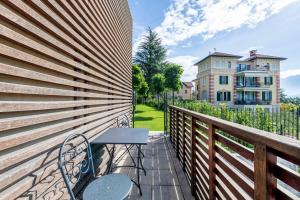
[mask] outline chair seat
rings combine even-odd
[[[83,200],[120,200],[124,199],[128,196],[130,192],[132,187],[132,183],[130,179],[127,175],[119,174],[110,174],[103,176],[99,177],[90,183],[86,188],[83,193]]]

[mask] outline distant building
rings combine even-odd
[[[256,50],[252,50],[250,53],[250,57],[244,60],[239,60],[242,56],[218,52],[215,52],[210,54],[195,64],[198,68],[198,72],[196,80],[194,80],[196,88],[195,89],[197,99],[206,100],[216,105],[220,103],[225,103],[229,106],[235,106],[252,107],[256,105],[262,105],[266,107],[278,107],[280,103],[280,61],[287,59],[282,57],[281,57],[258,54]]]
[[[192,99],[192,87],[194,87],[192,82],[182,82],[182,87],[180,91],[174,93],[175,98],[187,100],[185,99]]]

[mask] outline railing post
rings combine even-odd
[[[172,122],[173,118],[172,114],[173,110],[172,112],[173,108],[171,107],[169,107],[169,111],[170,115],[169,120],[169,132],[170,130],[169,134],[169,138],[172,143],[172,130],[173,132]]]
[[[272,153],[267,151],[267,198],[273,200],[277,199],[276,198],[275,190],[274,190],[277,186],[277,178],[273,175],[274,169],[274,167],[277,163],[277,156]]]
[[[192,122],[192,126],[191,139],[191,191],[192,195],[196,195],[195,176],[196,176],[195,172],[196,164],[196,151],[195,147],[196,139],[196,131],[195,133],[196,127],[196,120],[193,116],[191,118]]]
[[[208,135],[209,139],[208,144],[209,164],[209,199],[211,200],[215,199],[215,146],[215,129],[213,125],[212,124],[208,124]]]
[[[257,200],[266,200],[267,198],[267,153],[266,146],[262,144],[256,143],[254,146],[254,199]]]
[[[176,108],[176,157],[179,158],[179,112]]]
[[[183,112],[182,117],[183,117],[182,124],[183,122],[182,126],[182,130],[183,134],[182,139],[183,137],[183,144],[182,142],[183,146],[183,170],[185,173],[186,167],[186,154],[185,139],[185,115]]]
[[[297,140],[299,140],[299,123],[300,113],[300,109],[298,106],[297,111],[296,121],[297,119],[296,124],[296,133],[297,137],[296,135]]]

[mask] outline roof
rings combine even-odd
[[[231,54],[219,52],[216,52],[212,53],[207,56],[196,63],[193,65],[197,65],[198,64],[209,57],[213,56],[216,57],[229,57],[238,58],[242,58],[242,56]]]
[[[194,87],[192,82],[182,82],[184,86],[185,85],[187,87]]]
[[[256,54],[252,56],[249,56],[251,57],[245,59],[244,61],[250,61],[258,58],[271,59],[285,60],[288,58],[273,56],[260,54]]]

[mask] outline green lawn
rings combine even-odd
[[[143,104],[139,104],[136,106],[135,117],[135,128],[147,128],[151,131],[160,131],[164,130],[164,113],[152,107]]]

